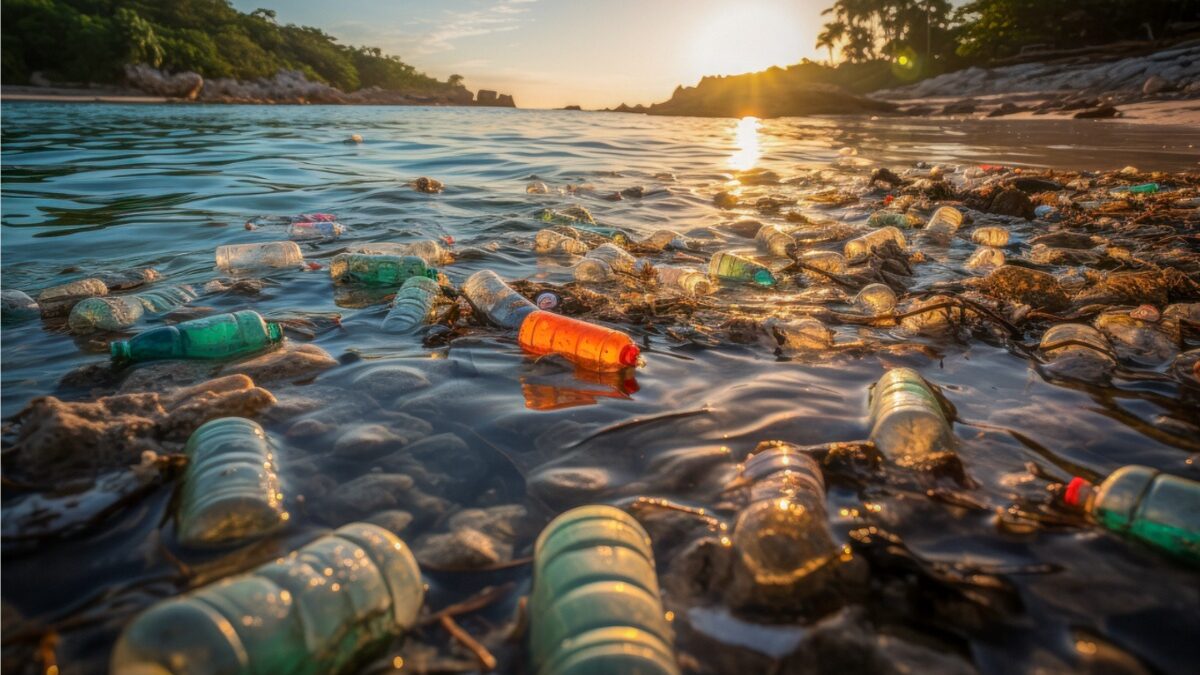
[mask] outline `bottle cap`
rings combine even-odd
[[[551,292],[544,292],[535,297],[535,303],[540,310],[551,310],[559,306],[561,302],[559,296]]]
[[[1081,477],[1076,476],[1068,483],[1063,495],[1063,502],[1067,505],[1071,507],[1077,508],[1081,507],[1088,491],[1087,488],[1091,488],[1091,483]]]
[[[769,270],[761,269],[755,272],[754,277],[755,282],[764,286],[771,286],[775,285],[776,281],[772,273]]]
[[[640,359],[640,350],[635,344],[628,344],[621,349],[618,359],[619,363],[623,366],[630,367],[638,366]]]

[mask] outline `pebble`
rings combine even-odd
[[[530,475],[527,480],[528,491],[533,496],[554,507],[566,507],[593,502],[614,485],[614,478],[610,472],[602,468],[594,467],[554,467],[540,470]]]
[[[431,385],[426,373],[412,367],[393,364],[373,365],[365,369],[351,380],[352,387],[371,396],[381,404],[387,406],[399,398],[408,396]]]
[[[337,366],[338,362],[323,349],[315,345],[306,343],[298,344],[288,342],[282,349],[278,349],[246,361],[230,364],[222,369],[221,373],[242,373],[262,382],[293,381],[314,377],[325,370]]]

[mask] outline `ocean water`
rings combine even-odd
[[[831,530],[843,541],[864,528],[891,533],[907,553],[868,558],[873,591],[848,606],[871,645],[892,640],[895,659],[939,671],[952,666],[920,657],[927,652],[984,671],[1185,672],[1200,659],[1200,576],[1159,554],[1077,524],[1035,523],[1020,516],[1046,500],[1046,485],[1080,472],[1094,478],[1133,462],[1197,477],[1196,400],[1165,379],[1119,379],[1109,386],[1049,382],[1026,356],[988,335],[911,336],[892,329],[837,325],[834,349],[784,354],[765,345],[709,341],[654,316],[613,323],[645,345],[646,364],[630,380],[588,379],[555,361],[523,357],[512,335],[478,326],[444,345],[378,331],[387,305],[334,289],[326,269],[330,257],[354,243],[452,240],[457,260],[441,269],[455,285],[481,268],[546,285],[571,281],[571,259],[535,255],[529,247],[542,209],[584,205],[601,222],[640,235],[664,228],[706,237],[706,247],[753,251],[753,243],[720,228],[742,216],[784,224],[782,215],[755,211],[754,200],[766,196],[800,200],[794,208],[815,219],[860,223],[871,211],[860,203],[829,209],[806,198],[829,187],[859,193],[875,168],[907,169],[919,162],[961,169],[979,164],[1076,169],[1196,170],[1200,129],[1057,121],[934,121],[846,119],[711,120],[545,111],[371,107],[3,105],[2,287],[30,292],[94,273],[152,266],[169,282],[202,285],[217,277],[212,254],[218,245],[282,239],[282,230],[246,230],[245,219],[262,214],[335,213],[350,231],[338,241],[303,246],[306,257],[323,268],[272,273],[261,293],[204,295],[194,304],[224,311],[251,308],[269,316],[340,315],[340,324],[310,339],[341,363],[313,379],[265,385],[290,409],[323,412],[333,425],[322,435],[288,433],[301,414],[269,416],[292,518],[284,533],[248,552],[196,555],[170,545],[171,485],[121,507],[69,537],[30,540],[6,518],[3,585],[6,637],[32,624],[58,626],[57,659],[62,673],[102,672],[119,627],[150,602],[301,545],[324,529],[400,507],[416,516],[400,535],[418,550],[459,509],[521,505],[527,513],[495,562],[481,571],[427,569],[433,610],[503,583],[513,587],[462,624],[495,651],[505,672],[523,672],[520,644],[497,639],[529,584],[528,556],[539,526],[568,507],[597,502],[628,505],[640,497],[663,499],[733,522],[724,491],[740,460],[761,441],[777,439],[807,445],[866,438],[868,388],[889,366],[911,366],[940,387],[958,411],[954,427],[968,482],[883,474],[872,484],[830,483]],[[380,470],[381,458],[347,459],[331,451],[340,434],[365,423],[459,437],[467,452],[425,455],[414,461],[418,487],[442,502],[442,512],[424,514],[401,495],[393,506],[359,512],[337,500],[337,486]],[[36,321],[3,327],[2,404],[8,452],[12,417],[37,395],[84,400],[92,393],[64,375],[106,359],[103,340],[73,338],[60,323]],[[799,639],[818,617],[729,615],[720,605],[696,608],[668,593],[686,671],[732,672],[731,664],[759,664],[782,640]],[[789,286],[774,291],[725,285],[694,321],[703,330],[734,318],[793,317],[815,304],[845,307],[846,297]],[[401,654],[410,665],[471,661],[429,626],[406,645],[399,642],[371,668],[384,671]],[[970,276],[960,266],[974,246],[958,240],[939,259],[914,269],[913,292]],[[358,377],[398,366],[406,379],[394,388],[364,391]],[[678,575],[670,536],[656,537],[660,576]],[[1038,224],[1005,223],[1013,229],[1009,257],[1022,255]],[[445,182],[443,194],[420,194],[406,184],[421,175]],[[30,491],[5,485],[4,510],[19,513]],[[712,199],[721,190],[741,191],[743,206],[719,210]],[[605,196],[638,185],[645,196],[611,201]],[[737,181],[761,170],[775,171],[779,181]],[[6,641],[6,665],[27,644]],[[526,194],[535,180],[551,187],[550,194]],[[439,663],[413,643],[442,651]]]

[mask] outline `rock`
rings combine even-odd
[[[370,516],[379,512],[393,510],[411,503],[415,490],[415,482],[410,476],[403,474],[369,473],[337,486],[323,501],[327,519],[331,524],[338,524]]]
[[[499,107],[504,107],[515,108],[515,101],[512,95],[506,94],[501,94],[497,97],[496,106]]]
[[[147,93],[168,97],[190,100],[195,100],[199,95],[205,84],[204,80],[198,73],[187,71],[172,75],[144,64],[125,66],[125,77],[130,85]]]
[[[175,360],[140,364],[127,371],[117,393],[130,393],[147,391],[166,392],[193,385],[209,379],[214,375],[217,367],[213,364],[202,361]]]
[[[971,114],[975,112],[978,104],[973,100],[969,99],[964,99],[945,105],[940,112],[941,115],[948,115]]]
[[[1093,264],[1100,259],[1099,255],[1089,250],[1052,247],[1041,244],[1033,244],[1027,256],[1028,260],[1039,265],[1078,265]]]
[[[48,317],[62,316],[67,315],[76,303],[85,298],[92,297],[107,296],[109,289],[101,280],[94,278],[87,278],[50,287],[43,290],[37,295],[37,301],[43,316]]]
[[[385,426],[378,424],[365,424],[352,427],[342,433],[335,442],[333,446],[333,455],[354,459],[367,459],[375,457],[397,448],[405,443],[405,439],[393,433]]]
[[[1091,304],[1149,304],[1161,306],[1168,302],[1170,285],[1165,275],[1158,271],[1144,271],[1140,272],[1124,272],[1108,274],[1092,285],[1076,294],[1074,300],[1078,305]]]
[[[365,521],[379,526],[395,534],[400,535],[404,532],[414,519],[412,514],[406,511],[400,510],[387,510],[373,515]]]
[[[738,197],[735,195],[727,191],[722,191],[714,195],[713,201],[716,206],[723,209],[730,209],[738,204]]]
[[[581,106],[577,105],[567,105],[562,108],[562,110],[567,111],[580,111],[582,110]]]
[[[351,380],[351,384],[354,389],[369,395],[381,404],[386,406],[392,403],[398,398],[410,395],[429,386],[431,382],[424,373],[416,368],[388,363],[368,367]]]
[[[283,347],[246,361],[230,364],[223,368],[221,372],[225,374],[234,373],[245,374],[260,382],[292,381],[312,378],[321,372],[338,365],[337,361],[323,349],[315,345],[306,343],[297,344],[289,341]]]
[[[1121,114],[1116,108],[1110,105],[1107,105],[1080,111],[1074,114],[1072,118],[1079,119],[1101,119],[1117,117]]]
[[[1032,219],[1034,215],[1034,205],[1027,195],[1018,189],[1006,188],[993,196],[987,208],[988,212],[1014,217],[1019,217],[1027,219]]]
[[[1063,190],[1063,186],[1059,183],[1052,180],[1034,177],[1019,176],[1009,181],[1010,185],[1024,192],[1028,193],[1051,192]]]
[[[311,438],[323,435],[331,431],[335,428],[333,424],[320,420],[311,418],[307,418],[296,421],[288,428],[285,434],[288,438],[294,438],[298,439]]]
[[[1178,325],[1164,322],[1153,322],[1140,320],[1132,317],[1128,311],[1104,312],[1094,320],[1095,327],[1107,336],[1120,356],[1144,363],[1157,365],[1172,359],[1178,352]]]
[[[483,568],[495,565],[502,560],[502,553],[495,540],[480,532],[469,528],[461,528],[449,533],[429,535],[420,539],[414,547],[414,553],[422,568],[429,567],[444,570],[467,570]]]
[[[409,184],[416,191],[429,194],[435,194],[444,191],[444,184],[438,180],[427,177],[419,177]]]
[[[1047,273],[1013,265],[1004,265],[990,272],[979,284],[985,292],[998,298],[1029,305],[1034,307],[1052,310],[1066,306],[1068,302],[1066,293],[1055,277]]]
[[[435,471],[445,476],[439,481],[449,485],[449,491],[470,489],[488,476],[489,470],[487,462],[479,456],[457,434],[445,433],[429,436],[431,426],[423,420],[405,415],[424,433],[401,450],[380,462],[386,470],[398,469],[415,460],[428,470]]]
[[[1141,88],[1142,95],[1151,96],[1173,89],[1171,83],[1161,76],[1156,74],[1151,76],[1145,80]]]
[[[232,375],[218,378],[163,396],[163,401],[169,410],[166,418],[158,422],[159,432],[164,438],[184,441],[196,428],[213,419],[232,416],[250,418],[257,418],[277,402],[275,398],[269,391],[256,386],[252,379],[244,375]]]
[[[654,115],[670,115],[742,118],[749,114],[760,118],[820,114],[863,114],[892,112],[897,108],[896,104],[850,93],[840,87],[815,83],[801,70],[773,68],[767,71],[726,77],[703,77],[695,87],[678,87],[668,101],[654,104],[647,108],[622,105],[615,112],[644,112]]]
[[[481,89],[476,92],[475,102],[477,105],[490,106],[495,106],[498,101],[498,96],[497,92],[492,90]]]
[[[566,507],[593,502],[612,487],[613,477],[607,470],[596,467],[553,467],[540,470],[529,476],[527,484],[529,493],[553,507]]]
[[[1010,115],[1028,110],[1009,101],[1005,101],[999,106],[988,113],[987,117],[991,118]]]

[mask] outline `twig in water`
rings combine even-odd
[[[485,672],[495,670],[497,663],[496,658],[481,644],[474,639],[449,616],[441,616],[439,620],[442,627],[456,640],[474,654]]]

